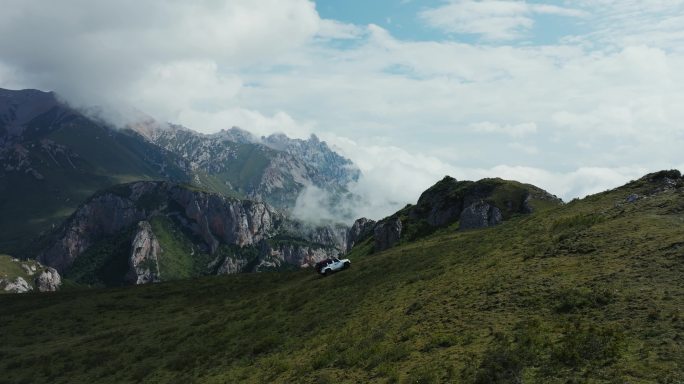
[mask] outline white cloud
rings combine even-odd
[[[533,122],[529,122],[517,124],[507,124],[503,125],[487,121],[476,123],[470,125],[469,129],[475,132],[499,134],[508,135],[512,137],[520,137],[535,133],[537,132],[537,125]]]
[[[529,25],[541,14],[568,16],[578,24],[582,33],[553,45],[508,46],[440,41],[401,40],[377,25],[357,26],[320,18],[311,1],[289,0],[202,2],[123,1],[113,4],[78,0],[51,2],[7,0],[0,18],[0,86],[56,89],[72,101],[94,103],[124,101],[152,115],[205,132],[239,126],[261,136],[278,130],[299,138],[316,132],[358,163],[365,175],[353,188],[367,198],[361,214],[378,217],[417,199],[420,192],[448,173],[460,179],[498,176],[531,182],[567,199],[619,185],[646,172],[681,165],[681,149],[684,145],[684,89],[684,44],[679,40],[684,30],[682,1],[655,0],[650,8],[635,0],[573,2],[573,9],[550,4],[503,1],[480,2],[468,1],[447,3],[444,23],[464,18],[460,27],[489,39],[517,38],[533,31]],[[423,13],[423,18],[438,17],[437,13]],[[492,25],[499,18],[504,24]]]
[[[141,2],[130,0],[96,3],[85,0],[54,2],[8,0],[3,5],[3,11],[0,15],[0,41],[1,61],[17,71],[17,77],[25,84],[58,91],[77,103],[100,101],[106,96],[111,101],[126,100],[149,85],[158,74],[157,69],[178,66],[190,66],[211,61],[223,69],[254,65],[265,60],[271,60],[294,48],[300,47],[320,30],[322,21],[318,16],[312,3],[305,0],[267,0],[256,2],[245,0],[235,0],[224,2],[169,2],[158,0]]]
[[[352,24],[343,23],[333,20],[324,19],[320,20],[319,29],[317,33],[317,37],[328,39],[351,39],[360,37],[364,32],[363,28]]]
[[[555,15],[569,17],[584,17],[588,14],[581,10],[546,4],[533,4],[523,1],[493,0],[489,1],[469,0],[453,0],[448,3],[439,7],[425,10],[420,13],[420,17],[429,25],[449,33],[478,35],[487,40],[512,40],[525,36],[534,24],[534,14],[540,14]]]

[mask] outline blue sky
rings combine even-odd
[[[438,7],[449,2],[442,0],[376,0],[372,1],[356,0],[316,0],[316,8],[321,17],[358,25],[376,24],[389,31],[394,36],[402,40],[429,41],[455,40],[470,43],[476,43],[481,41],[477,35],[464,33],[460,34],[448,33],[425,24],[419,17],[420,12]],[[514,42],[514,44],[554,44],[562,37],[581,33],[582,26],[577,20],[551,15],[536,15],[534,25],[524,40]],[[530,4],[539,2],[529,2]]]
[[[182,2],[121,0],[116,2],[7,0],[0,16],[0,87],[54,90],[75,106],[103,105],[106,112],[135,108],[163,121],[175,122],[206,133],[237,125],[258,135],[280,132],[299,138],[315,133],[359,165],[365,176],[352,189],[367,200],[358,206],[359,214],[377,218],[417,199],[421,192],[446,174],[462,179],[499,177],[533,183],[567,200],[612,188],[653,170],[684,167],[684,70],[684,0],[575,0],[571,1],[475,0],[424,1],[242,0]],[[118,125],[128,124],[125,113],[112,113]]]

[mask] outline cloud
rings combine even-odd
[[[171,2],[153,0],[142,3],[131,0],[95,3],[85,0],[75,0],[60,2],[10,0],[4,3],[0,19],[0,49],[3,63],[15,69],[17,77],[28,86],[56,90],[73,101],[79,103],[98,101],[125,101],[159,78],[182,85],[174,75],[180,72],[197,74],[190,67],[210,63],[205,71],[212,71],[211,66],[236,68],[269,60],[305,43],[321,29],[321,22],[312,3],[304,0],[268,0],[257,2],[246,0],[235,0],[224,2]],[[327,25],[324,30],[328,31],[340,29]],[[171,105],[175,101],[166,96],[166,102]],[[174,92],[177,96],[182,88],[174,88]],[[186,106],[181,99],[177,108]],[[167,71],[172,75],[164,77]]]
[[[352,188],[365,198],[359,214],[378,217],[417,199],[420,192],[447,174],[462,179],[489,177],[521,178],[567,199],[618,185],[645,172],[681,165],[681,149],[684,145],[684,91],[684,52],[681,37],[684,32],[682,1],[660,0],[646,4],[635,0],[572,2],[572,9],[549,2],[473,1],[448,2],[443,7],[445,29],[451,21],[466,18],[457,28],[465,28],[489,41],[474,43],[452,40],[400,39],[379,25],[355,25],[320,18],[312,1],[286,0],[202,2],[124,1],[114,4],[81,0],[50,2],[8,0],[0,15],[0,87],[54,89],[76,104],[128,104],[161,120],[175,122],[206,133],[236,125],[261,135],[277,131],[304,138],[314,131],[357,163],[366,175]],[[546,26],[535,23],[542,15],[566,17],[574,24],[573,35],[542,45],[513,43],[506,39],[529,35]],[[423,22],[440,15],[428,9],[420,15]],[[306,200],[321,200],[313,190]],[[502,28],[491,23],[503,18]]]
[[[680,52],[684,50],[684,32],[681,27],[684,23],[684,0],[660,0],[652,1],[630,0],[582,0],[574,3],[578,8],[591,12],[593,27],[591,32],[579,36],[575,36],[574,40],[592,46],[599,44],[606,44],[620,47],[645,45],[656,46],[666,49]]]
[[[473,123],[468,128],[476,132],[500,134],[508,135],[514,137],[520,137],[535,133],[537,132],[537,127],[536,123],[532,122],[523,123],[511,125],[509,124],[503,125],[486,121],[485,122]]]
[[[448,33],[461,34],[472,34],[481,36],[484,40],[503,41],[516,39],[525,36],[534,25],[534,14],[541,14],[570,17],[583,17],[587,15],[583,10],[561,7],[556,5],[542,4],[531,4],[524,1],[505,1],[453,0],[446,4],[438,7],[425,10],[420,13],[420,18],[430,26],[444,31]]]

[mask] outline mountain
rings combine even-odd
[[[347,183],[358,178],[359,172],[350,161],[338,155],[315,137],[308,140],[266,140],[270,145],[237,128],[210,135],[201,134],[179,126],[161,124],[148,118],[121,130],[101,120],[93,117],[94,113],[77,110],[60,101],[54,93],[31,90],[16,91],[0,89],[0,211],[0,250],[24,258],[36,255],[35,239],[55,228],[95,192],[118,184],[141,180],[163,180],[193,185],[202,189],[236,197],[264,201],[286,210],[293,206],[299,193],[311,184],[337,195],[345,195]]]
[[[549,204],[518,215],[514,204],[509,214],[496,203],[503,219],[499,224],[476,229],[462,229],[456,220],[412,241],[404,239],[389,249],[368,254],[359,243],[351,252],[352,269],[323,278],[308,270],[212,277],[114,289],[62,291],[47,295],[1,295],[0,300],[0,383],[33,382],[69,383],[74,382],[126,383],[141,382],[289,382],[516,383],[675,383],[684,380],[680,362],[684,361],[683,333],[684,276],[684,180],[678,171],[665,171],[645,176],[622,187],[563,204],[548,200]]]
[[[48,238],[48,244],[39,257],[40,262],[55,268],[67,278],[76,283],[90,285],[107,285],[140,284],[208,275],[298,268],[346,252],[346,226],[338,225],[312,227],[289,218],[286,214],[263,202],[237,199],[170,182],[142,181],[116,186],[99,192],[79,207],[69,219]]]
[[[247,132],[235,127],[212,134],[202,134],[177,125],[160,125],[154,123],[132,127],[142,133],[149,141],[162,148],[181,157],[189,163],[192,170],[196,175],[196,184],[227,194],[234,193],[238,196],[254,200],[263,200],[279,208],[288,209],[293,208],[300,193],[306,186],[312,185],[336,194],[344,194],[349,183],[358,180],[360,172],[352,162],[331,150],[326,143],[321,141],[313,134],[309,140],[291,139],[281,133],[258,139]]]

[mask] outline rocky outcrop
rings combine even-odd
[[[23,293],[28,292],[33,290],[33,287],[22,277],[17,277],[13,280],[5,279],[0,279],[0,286],[4,286],[4,291],[10,293]]]
[[[217,274],[221,275],[224,274],[233,274],[243,272],[248,263],[247,260],[239,258],[233,257],[227,257],[217,271]]]
[[[398,218],[390,218],[380,222],[374,227],[374,236],[375,244],[374,248],[376,252],[382,251],[391,248],[399,242],[402,231],[402,224],[401,219],[397,217]]]
[[[145,221],[141,221],[138,225],[137,231],[131,245],[131,255],[129,259],[129,272],[127,277],[129,281],[135,284],[143,284],[161,281],[159,266],[159,258],[161,254],[161,248],[149,222]]]
[[[452,177],[446,176],[446,177],[421,194],[416,205],[411,209],[409,214],[412,219],[422,219],[432,226],[443,226],[448,224],[457,220],[463,208],[463,198],[459,196],[452,196],[453,191],[458,189],[460,185],[458,181]]]
[[[56,269],[48,267],[41,272],[35,280],[35,285],[37,289],[41,292],[53,292],[58,290],[62,283],[61,277]]]
[[[500,210],[498,208],[483,201],[477,201],[465,208],[460,215],[459,225],[459,229],[463,230],[468,229],[482,228],[497,225],[503,221],[503,217]]]
[[[532,213],[535,208],[543,209],[562,204],[562,200],[535,186],[496,178],[484,179],[477,181],[459,181],[451,177],[447,176],[421,194],[416,205],[408,205],[398,212],[374,225],[373,233],[375,244],[374,251],[381,251],[397,244],[402,236],[408,236],[405,241],[412,241],[430,234],[437,230],[459,222],[462,230],[496,225],[515,215]],[[366,225],[373,226],[361,218],[348,233],[348,243],[351,247],[365,237],[361,233]]]
[[[58,271],[53,268],[43,266],[35,260],[23,260],[4,255],[0,255],[0,292],[15,293],[22,293],[36,290],[40,292],[50,292],[58,290],[62,284],[62,280]]]
[[[257,271],[266,268],[276,268],[287,264],[302,267],[307,267],[327,258],[338,257],[343,253],[338,249],[330,246],[293,242],[264,242],[262,245],[262,259],[257,267]]]
[[[357,219],[347,233],[347,237],[346,252],[350,252],[354,245],[360,241],[364,240],[370,236],[373,235],[373,231],[375,227],[376,221],[368,219],[364,217],[364,218]]]

